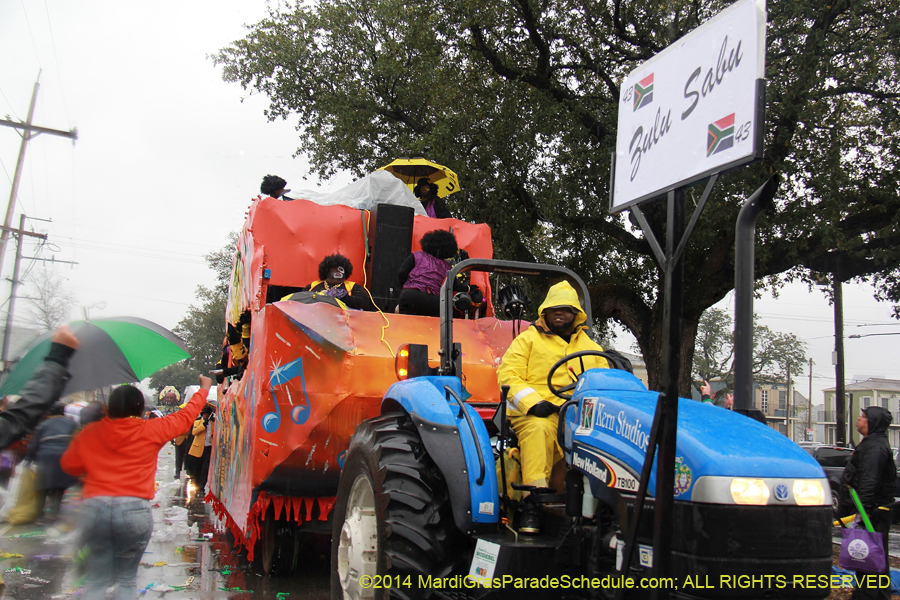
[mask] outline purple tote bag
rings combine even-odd
[[[883,572],[886,566],[884,550],[882,543],[882,534],[878,532],[868,532],[865,528],[850,527],[842,529],[842,542],[839,560],[839,565],[846,569],[877,573]]]

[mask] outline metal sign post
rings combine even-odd
[[[639,521],[643,512],[653,459],[657,455],[657,483],[654,508],[653,573],[655,577],[667,577],[671,570],[671,555],[678,409],[679,397],[678,388],[682,326],[681,321],[684,283],[682,257],[688,240],[718,178],[715,173],[709,180],[686,228],[685,225],[685,188],[679,188],[668,192],[666,247],[663,251],[639,206],[632,206],[631,211],[638,221],[664,274],[664,300],[661,380],[664,388],[659,398],[638,491],[632,526],[628,536],[623,554],[623,573],[628,573],[635,547]],[[657,590],[657,598],[668,598],[668,590]]]
[[[664,279],[664,299],[661,380],[664,389],[659,399],[643,467],[633,516],[623,552],[622,574],[628,576],[654,459],[656,463],[652,572],[655,577],[671,576],[671,557],[682,328],[683,287],[683,252],[719,175],[763,158],[765,87],[764,77],[766,9],[764,0],[740,0],[632,71],[621,85],[616,151],[613,155],[610,213],[629,209],[640,226]],[[668,199],[665,248],[664,252],[639,205],[666,195]],[[704,179],[709,179],[689,222],[685,227],[685,188]],[[655,598],[669,598],[669,590],[656,590]],[[623,598],[626,592],[621,588],[618,596]]]

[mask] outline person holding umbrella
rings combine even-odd
[[[140,381],[165,367],[190,356],[184,346],[184,341],[170,331],[150,321],[133,317],[115,317],[106,319],[97,319],[89,322],[77,321],[70,324],[69,334],[79,342],[81,351],[71,356],[71,363],[67,363],[70,374],[66,381],[61,395],[98,388],[127,381]],[[25,385],[34,375],[50,352],[53,334],[48,332],[34,340],[23,352],[22,356],[0,385],[0,395],[20,394]]]
[[[0,449],[6,448],[34,429],[40,419],[46,412],[60,397],[69,376],[67,368],[72,355],[79,346],[79,342],[70,327],[66,325],[57,329],[52,335],[50,349],[43,362],[34,372],[20,393],[21,397],[15,404],[0,413]]]
[[[438,219],[453,218],[444,201],[438,195],[438,186],[430,181],[427,177],[423,177],[418,180],[414,194],[422,203],[427,215],[432,218],[440,218]]]
[[[83,532],[89,548],[88,571],[83,600],[99,600],[104,598],[108,585],[115,585],[114,599],[135,599],[137,570],[153,529],[150,501],[154,495],[158,453],[165,444],[188,429],[205,403],[212,383],[211,378],[200,376],[200,388],[184,408],[168,416],[151,420],[140,419],[144,409],[144,396],[140,390],[130,385],[119,386],[109,396],[108,417],[87,426],[73,438],[60,463],[64,471],[75,476],[84,475],[82,520]]]

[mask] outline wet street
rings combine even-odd
[[[238,554],[232,546],[230,534],[217,527],[209,506],[193,495],[193,487],[183,474],[181,480],[174,480],[174,453],[168,445],[160,452],[157,475],[157,493],[153,501],[154,533],[138,572],[137,586],[142,598],[188,599],[297,600],[324,600],[329,597],[328,556],[319,556],[311,547],[302,554],[297,573],[289,577],[265,576],[260,569],[247,561],[245,553]],[[84,575],[80,562],[77,525],[80,502],[79,488],[75,487],[65,495],[61,519],[50,527],[41,523],[15,526],[0,523],[0,570],[6,583],[4,600],[37,600],[79,598]],[[21,558],[7,556],[21,553]]]
[[[137,585],[142,598],[175,600],[190,599],[203,600],[224,599],[257,600],[326,600],[329,596],[328,559],[321,552],[328,544],[321,544],[318,552],[311,546],[302,550],[297,572],[290,576],[265,576],[259,567],[247,561],[245,553],[239,553],[234,549],[230,535],[218,526],[209,506],[196,497],[192,484],[184,477],[174,481],[174,455],[170,446],[166,446],[159,455],[157,478],[158,491],[153,501],[154,533],[138,573]],[[79,555],[80,547],[77,530],[80,499],[78,488],[74,488],[65,496],[61,520],[51,525],[41,523],[15,526],[0,523],[0,571],[6,583],[4,600],[78,599],[84,577]],[[890,554],[900,558],[900,526],[894,525],[890,538]],[[840,542],[840,531],[834,528],[835,542]]]

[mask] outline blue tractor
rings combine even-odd
[[[332,561],[332,598],[342,598],[647,598],[663,587],[667,598],[823,598],[829,595],[832,558],[830,489],[823,470],[806,452],[783,435],[747,416],[687,399],[679,402],[670,578],[653,578],[653,497],[635,511],[640,484],[653,496],[657,467],[644,464],[659,394],[649,390],[628,370],[590,369],[556,394],[567,399],[560,411],[559,441],[566,459],[565,490],[530,490],[542,507],[541,535],[521,536],[505,518],[510,508],[502,468],[499,475],[494,463],[508,437],[501,397],[495,420],[486,422],[466,401],[460,346],[453,343],[452,290],[442,290],[440,368],[429,368],[423,348],[408,347],[403,367],[407,376],[385,392],[380,417],[361,422],[352,438],[343,467],[333,516]],[[475,270],[565,278],[578,290],[590,325],[590,308],[586,285],[575,273],[561,267],[492,260],[468,260],[457,265],[446,278],[451,282],[460,271]],[[563,358],[547,375],[579,358],[580,353]]]

